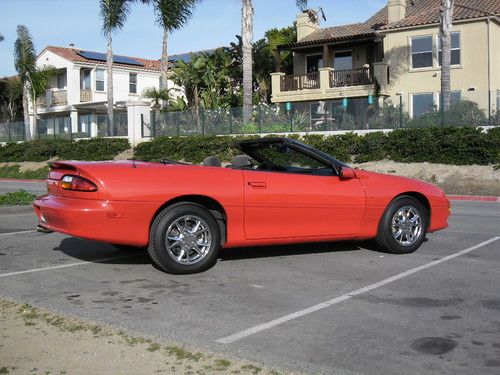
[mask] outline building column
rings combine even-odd
[[[326,90],[330,88],[330,72],[334,71],[332,68],[328,67],[324,68],[319,69],[320,88],[322,92],[326,92]]]
[[[326,44],[324,44],[323,49],[323,67],[325,68],[329,68],[331,67],[330,54],[330,49],[328,45]]]
[[[78,113],[76,109],[71,109],[70,112],[71,133],[77,133],[78,131]]]
[[[282,91],[281,86],[281,81],[285,74],[280,72],[276,72],[278,73],[271,73],[271,81],[272,99],[273,103],[277,98],[277,97],[281,92]]]

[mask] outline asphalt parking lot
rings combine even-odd
[[[168,275],[154,268],[145,253],[120,251],[112,246],[57,234],[43,234],[32,231],[37,222],[29,209],[17,208],[0,211],[0,296],[51,310],[117,326],[137,333],[173,340],[191,347],[207,349],[266,364],[271,367],[295,372],[332,374],[500,374],[500,224],[500,203],[454,202],[450,226],[447,230],[428,235],[428,240],[415,254],[400,256],[372,251],[367,244],[353,242],[223,250],[217,266],[205,273],[186,276]]]

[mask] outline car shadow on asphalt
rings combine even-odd
[[[72,237],[63,239],[59,245],[52,250],[59,251],[71,257],[84,261],[108,264],[150,264],[151,261],[146,251],[140,248],[120,249],[112,245],[95,241],[88,240]]]
[[[222,261],[226,261],[242,259],[257,258],[275,257],[290,256],[306,254],[315,254],[339,252],[346,252],[357,251],[366,249],[373,250],[377,250],[376,246],[368,242],[360,242],[347,241],[343,242],[319,242],[282,245],[251,247],[246,247],[222,249],[218,258]]]
[[[340,252],[348,252],[364,250],[371,250],[378,251],[377,246],[369,241],[346,241],[344,242],[322,242],[281,245],[250,247],[243,247],[222,249],[219,254],[219,261],[232,261],[242,259],[277,257],[301,255],[304,254],[316,254]],[[84,261],[108,264],[151,264],[151,260],[144,248],[131,248],[124,250],[109,244],[72,237],[63,239],[59,245],[52,250],[59,251],[71,257]]]

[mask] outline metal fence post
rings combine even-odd
[[[229,109],[228,113],[229,117],[229,134],[232,134],[233,132],[232,125],[233,127],[233,122],[232,109]]]
[[[7,125],[8,133],[8,140],[10,143],[11,139],[11,127],[10,125],[12,124],[8,123]]]
[[[262,108],[259,104],[258,108],[259,122],[259,133],[262,133]]]
[[[151,127],[152,137],[155,138],[156,138],[156,111],[152,111],[151,114]]]
[[[202,135],[205,135],[205,110],[202,110],[201,122],[202,128]]]

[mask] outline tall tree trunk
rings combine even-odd
[[[23,105],[24,123],[25,129],[25,136],[26,140],[32,139],[31,138],[30,126],[29,105],[29,101],[30,93],[29,84],[28,80],[26,80],[23,85],[23,95],[22,99]]]
[[[38,133],[37,124],[37,105],[36,101],[37,97],[36,96],[35,87],[31,78],[30,76],[30,78],[31,100],[33,108],[33,134],[37,134]],[[30,136],[31,134],[31,127],[30,129]]]
[[[444,113],[450,111],[451,93],[451,37],[453,14],[454,0],[441,0],[440,15],[440,41],[442,54],[441,67],[441,109]]]
[[[114,136],[114,109],[113,86],[113,58],[112,39],[112,35],[111,31],[108,31],[107,36],[107,104],[108,124],[109,136]]]
[[[166,89],[168,85],[167,84],[168,61],[168,31],[165,27],[163,30],[162,50],[161,59],[161,65],[162,77],[160,89]]]
[[[247,124],[251,122],[253,109],[252,103],[253,99],[253,80],[252,76],[253,62],[252,50],[253,46],[253,9],[252,0],[242,0],[242,54],[243,82],[243,123]]]

